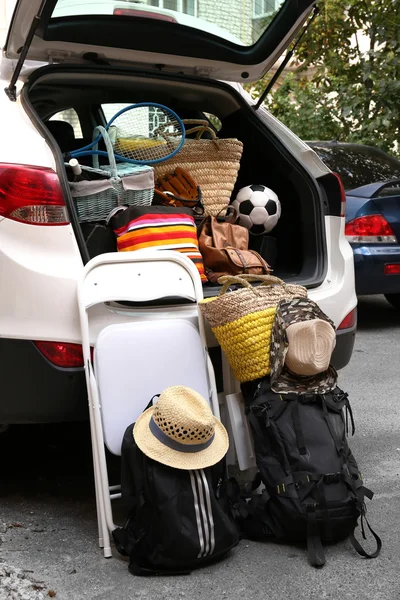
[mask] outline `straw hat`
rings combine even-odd
[[[291,301],[283,301],[278,305],[271,338],[271,387],[273,391],[280,393],[326,393],[335,387],[338,373],[330,363],[332,354],[336,343],[336,337],[334,324],[321,310],[316,303],[309,299],[297,298]]]
[[[223,458],[228,450],[229,442],[228,435],[224,426],[213,414],[208,403],[201,395],[190,388],[183,386],[172,386],[162,392],[155,406],[145,410],[137,420],[133,430],[133,435],[138,446],[143,453],[150,458],[168,466],[186,470],[206,468],[215,464]]]

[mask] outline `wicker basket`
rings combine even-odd
[[[307,290],[303,286],[286,284],[278,278],[268,275],[221,276],[218,281],[224,284],[218,297],[203,300],[199,305],[202,312],[209,322],[212,330],[217,340],[225,354],[237,380],[241,382],[251,381],[262,377],[270,373],[270,340],[277,306],[280,301],[300,297],[307,297]],[[229,286],[239,284],[245,287],[232,292],[226,293]],[[251,285],[250,281],[262,281],[261,285],[255,288]]]
[[[70,183],[71,194],[74,199],[78,217],[80,222],[105,220],[111,211],[118,206],[127,205],[133,205],[146,206],[151,205],[154,193],[154,171],[152,167],[127,163],[116,163],[112,146],[106,130],[100,126],[94,129],[94,137],[101,133],[105,142],[110,164],[100,168],[97,154],[93,154],[93,167],[81,166],[83,172],[93,172],[104,176],[104,179],[86,180]]]
[[[197,125],[191,129],[187,130],[186,135],[196,133],[196,139],[187,138],[182,148],[174,157],[155,166],[155,176],[157,178],[173,172],[177,165],[188,171],[202,191],[202,197],[206,215],[216,216],[228,206],[238,174],[243,148],[242,142],[236,139],[218,139],[213,129],[209,127],[209,122],[200,120],[193,121],[183,120],[185,124]],[[211,133],[212,139],[201,139],[205,131]]]

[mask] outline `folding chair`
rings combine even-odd
[[[213,366],[208,354],[204,325],[197,303],[202,299],[202,286],[197,269],[187,257],[174,251],[142,250],[133,252],[103,254],[92,259],[84,268],[78,286],[78,298],[88,398],[95,481],[96,501],[100,547],[104,549],[104,557],[112,556],[109,533],[115,528],[112,511],[111,500],[119,496],[119,486],[109,486],[105,447],[113,454],[120,455],[122,438],[126,427],[135,421],[154,396],[170,385],[185,385],[198,391],[209,401],[214,414],[219,418],[219,407]],[[91,346],[94,346],[94,366],[91,357]]]

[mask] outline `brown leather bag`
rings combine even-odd
[[[219,277],[226,275],[239,275],[245,273],[257,275],[270,273],[271,269],[267,262],[256,252],[248,249],[249,241],[249,232],[245,227],[235,224],[236,212],[234,211],[232,215],[221,220],[213,216],[206,217],[201,223],[198,230],[199,248],[203,257],[205,272],[209,281],[217,283]]]

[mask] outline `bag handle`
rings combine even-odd
[[[187,125],[193,125],[195,126],[185,131],[185,137],[191,134],[196,133],[195,140],[200,140],[203,134],[206,132],[210,133],[212,140],[215,144],[218,150],[219,148],[219,140],[214,130],[209,126],[209,122],[205,120],[197,120],[183,119],[182,122]],[[162,136],[166,140],[167,144],[172,145],[170,140],[180,134],[175,133],[170,133],[166,131],[164,126],[161,126],[156,129],[154,133]]]
[[[95,140],[100,133],[104,141],[108,155],[110,165],[111,175],[114,178],[118,177],[118,173],[113,147],[111,142],[110,137],[106,129],[102,126],[98,126],[94,128],[93,133],[92,140]],[[93,154],[93,167],[99,169],[99,158],[97,154]],[[98,150],[98,143],[93,148],[93,150]]]
[[[208,120],[204,119],[183,119],[182,122],[186,125],[200,125],[206,128],[209,127],[210,124]]]
[[[261,285],[267,286],[270,285],[280,285],[286,289],[287,287],[284,281],[275,276],[269,275],[263,275],[241,274],[240,276],[236,276],[226,275],[222,276],[218,279],[218,283],[223,284],[219,294],[221,296],[226,293],[227,289],[232,285],[241,285],[250,289],[257,293],[257,289],[251,285],[251,281],[262,281]]]
[[[208,215],[204,216],[197,226],[197,232],[199,236],[202,229],[207,222],[211,224],[213,219],[218,220],[218,218],[225,218],[224,223],[235,225],[238,218],[238,214],[236,209],[232,205],[228,205],[228,207],[220,210],[216,216],[212,216]],[[226,214],[222,217],[221,213],[226,210]]]
[[[201,139],[202,135],[206,132],[210,133],[212,139],[217,145],[218,141],[219,141],[215,132],[209,125],[209,123],[207,120],[193,119],[194,120],[188,119],[183,119],[182,122],[186,125],[193,125],[195,126],[185,131],[186,136],[197,132],[195,140]]]
[[[239,276],[248,281],[262,281],[261,285],[270,285],[277,284],[282,286],[287,287],[287,284],[281,279],[275,276],[268,274],[264,275],[248,274],[243,274]]]

